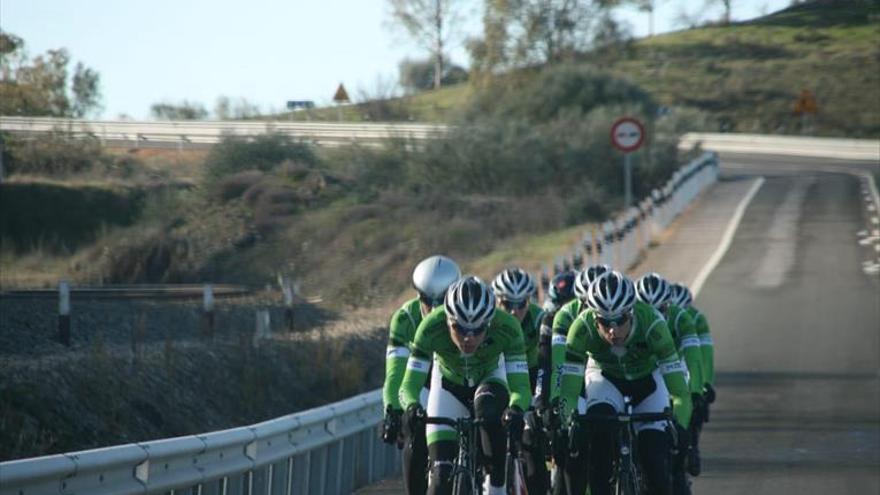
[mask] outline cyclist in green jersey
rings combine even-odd
[[[589,309],[578,316],[569,329],[566,345],[566,360],[561,389],[562,405],[568,415],[581,387],[586,383],[587,414],[614,414],[624,410],[624,396],[630,397],[636,413],[662,412],[672,399],[674,420],[682,427],[689,424],[691,413],[691,399],[682,363],[676,351],[675,344],[663,317],[649,305],[636,301],[634,283],[619,272],[611,271],[602,275],[591,284],[588,290]],[[668,494],[670,437],[663,422],[636,424],[639,461],[650,494]],[[615,425],[595,422],[583,436],[573,435],[574,440],[584,438],[581,450],[589,453],[588,476],[592,495],[610,495]],[[574,486],[573,493],[584,493],[585,486]]]
[[[703,424],[709,421],[709,405],[715,401],[714,376],[714,347],[706,317],[692,305],[693,297],[691,291],[685,286],[681,284],[673,284],[671,298],[678,306],[685,309],[692,318],[700,343],[702,371],[702,396],[701,409],[695,409],[696,418],[692,421],[691,434],[694,452],[696,457],[695,462],[688,466],[692,475],[699,474],[701,467],[699,461],[699,438]]]
[[[387,443],[395,443],[404,450],[402,456],[405,492],[409,495],[426,493],[427,485],[425,475],[427,468],[427,447],[423,430],[414,435],[405,435],[401,428],[401,418],[403,411],[399,398],[400,388],[406,369],[406,363],[411,353],[411,348],[417,328],[423,319],[433,308],[442,305],[444,297],[449,286],[461,277],[459,266],[451,259],[445,256],[436,255],[425,259],[418,264],[413,271],[412,282],[418,296],[408,301],[392,315],[389,327],[389,338],[386,353],[386,376],[383,388],[383,404],[385,411],[382,434],[383,440]],[[423,390],[423,404],[427,404],[427,393]]]
[[[539,369],[534,399],[538,422],[538,426],[546,432],[555,462],[556,469],[550,483],[553,495],[561,495],[566,493],[565,483],[563,477],[564,466],[566,455],[567,437],[560,431],[558,417],[551,412],[550,403],[550,380],[552,363],[551,352],[552,330],[555,314],[566,304],[575,298],[574,286],[578,271],[567,271],[556,275],[550,283],[546,298],[544,302],[539,341]],[[530,488],[529,492],[534,493]]]
[[[588,290],[591,284],[601,275],[612,270],[610,266],[605,264],[595,264],[586,268],[577,274],[574,287],[575,299],[564,305],[554,317],[552,325],[552,343],[551,398],[551,412],[560,409],[558,401],[566,352],[566,342],[570,326],[582,312],[586,311],[588,299]],[[580,495],[584,491],[575,491],[576,487],[582,487],[586,485],[587,479],[587,456],[585,451],[577,452],[569,452],[568,445],[558,442],[553,449],[557,464],[563,468],[566,493]],[[586,412],[586,399],[584,395],[584,387],[580,386],[577,397],[577,408],[580,413]],[[550,423],[555,425],[561,422],[555,417],[550,419]]]
[[[519,322],[506,312],[496,310],[495,296],[487,285],[477,277],[469,276],[458,281],[448,289],[443,306],[437,308],[425,317],[417,329],[401,390],[401,401],[405,409],[404,426],[411,429],[424,416],[454,419],[474,415],[480,422],[481,447],[488,475],[484,485],[486,495],[504,494],[505,490],[506,423],[512,435],[521,435],[523,427],[523,413],[530,403],[528,373],[523,336]],[[428,494],[450,494],[451,488],[453,461],[457,453],[457,434],[452,427],[432,423],[426,427],[429,461]],[[433,368],[426,412],[420,402],[419,393],[427,380],[429,366]]]
[[[492,288],[498,304],[520,322],[524,336],[532,396],[535,392],[538,372],[538,343],[543,309],[529,300],[535,291],[535,285],[531,276],[521,268],[507,268],[497,275],[493,281]],[[522,458],[525,465],[524,473],[528,492],[537,494],[546,493],[549,487],[549,473],[546,468],[543,429],[532,407],[525,413],[525,426],[522,439]]]
[[[670,301],[672,290],[671,284],[657,273],[647,273],[636,282],[636,295],[638,300],[655,308],[666,320],[679,354],[683,358],[694,410],[689,427],[691,434],[702,407],[702,394],[703,386],[701,362],[700,342],[690,316],[687,311]],[[686,465],[692,475],[699,475],[699,457],[692,441],[689,449],[680,445],[673,461],[673,492],[677,495],[690,495],[690,490],[686,472]],[[691,435],[679,431],[679,438],[687,438]]]

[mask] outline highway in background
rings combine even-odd
[[[843,172],[850,170],[878,172],[877,163],[847,163],[827,160],[726,155],[721,158],[726,177],[764,177],[766,181],[747,208],[728,252],[708,278],[695,304],[708,315],[715,342],[718,398],[703,437],[704,474],[694,484],[694,493],[729,494],[803,493],[808,494],[880,494],[880,285],[877,273],[865,272],[866,262],[877,260],[876,242],[858,242],[878,230],[876,206],[866,200],[861,179]]]

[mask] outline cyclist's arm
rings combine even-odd
[[[553,315],[549,313],[543,313],[539,336],[538,353],[539,378],[536,387],[536,397],[540,404],[546,406],[549,402],[550,394],[551,372],[552,365],[551,350],[552,326]]]
[[[523,334],[519,322],[511,318],[512,332],[503,350],[505,361],[506,373],[510,395],[509,407],[517,407],[524,411],[530,406],[530,392],[529,371]]]
[[[573,318],[571,312],[572,307],[567,304],[557,312],[553,320],[552,328],[551,347],[551,361],[550,394],[551,400],[560,396],[560,388],[562,380],[562,370],[566,360],[566,344],[569,327],[571,326]]]
[[[406,370],[401,384],[400,393],[401,406],[405,409],[411,405],[420,402],[420,393],[426,382],[433,358],[433,348],[428,335],[428,325],[429,319],[424,319],[417,329],[412,348],[412,352],[406,364]]]
[[[407,361],[410,356],[409,344],[414,331],[411,320],[404,310],[400,308],[392,317],[389,327],[389,340],[386,350],[385,373],[385,380],[383,386],[383,410],[390,405],[394,409],[401,409],[399,394],[406,369]]]
[[[664,381],[672,399],[674,416],[678,423],[685,428],[689,425],[692,412],[692,406],[690,393],[684,373],[684,366],[675,350],[674,342],[666,324],[664,320],[657,320],[649,331],[648,342],[654,355],[658,357],[658,366],[663,376]]]
[[[702,357],[703,382],[714,386],[714,346],[706,317],[698,312],[695,318],[696,331],[700,339],[701,359]]]
[[[587,354],[587,342],[588,328],[582,317],[577,319],[570,325],[564,349],[564,363],[561,367],[561,372],[560,396],[563,400],[563,416],[568,417],[577,405],[577,398],[580,393],[584,383],[584,374]]]
[[[685,360],[689,374],[688,386],[692,394],[702,394],[703,385],[701,349],[700,341],[697,335],[692,318],[683,310],[677,315],[678,321],[678,328],[681,338],[679,344],[679,351],[683,356]]]

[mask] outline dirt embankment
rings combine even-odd
[[[92,301],[75,303],[72,319],[73,345],[69,349],[55,342],[55,301],[0,299],[0,461],[196,433],[245,425],[335,401],[382,385],[386,314],[378,311],[366,312],[342,320],[328,311],[305,305],[295,307],[295,333],[283,331],[283,309],[255,298],[223,301],[217,308],[217,329],[212,340],[201,335],[199,306],[197,302]],[[273,335],[254,344],[255,308],[269,307],[273,322]]]

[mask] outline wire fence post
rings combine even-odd
[[[58,286],[59,302],[58,331],[58,341],[69,348],[71,344],[71,332],[70,309],[70,287],[68,281],[60,281]]]

